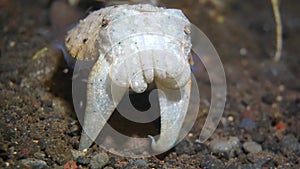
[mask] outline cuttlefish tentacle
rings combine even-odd
[[[97,137],[103,128],[107,121],[111,115],[119,102],[125,93],[128,88],[120,87],[116,85],[113,85],[111,80],[108,74],[110,63],[104,59],[103,62],[99,59],[92,68],[88,79],[87,90],[87,103],[84,118],[83,130],[80,141],[79,148],[81,151],[91,146],[93,142]],[[114,97],[113,99],[112,94],[111,88],[113,86]]]
[[[157,141],[151,136],[148,137],[152,140],[151,146],[154,151],[159,152],[163,152],[168,150],[172,148],[175,144],[179,136],[183,122],[185,118],[187,111],[189,103],[191,86],[191,80],[189,80],[184,86],[178,89],[170,89],[165,87],[159,83],[156,83],[159,90],[158,95],[159,93],[159,100],[161,112],[161,130],[159,138]]]

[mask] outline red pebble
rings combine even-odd
[[[21,153],[24,155],[28,155],[29,154],[29,150],[27,148],[23,148],[22,150],[21,148]]]
[[[286,127],[286,125],[281,121],[279,121],[275,126],[276,129],[280,130],[284,130]]]
[[[63,168],[65,169],[77,169],[77,166],[75,161],[71,160],[67,162],[63,165]]]
[[[13,125],[12,121],[11,123],[10,121],[8,124],[9,127],[12,127]]]

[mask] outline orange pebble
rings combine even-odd
[[[286,127],[286,125],[281,121],[279,121],[275,126],[276,129],[280,130],[284,130]]]
[[[65,169],[77,169],[77,166],[75,161],[71,160],[67,162],[63,165],[63,168]]]

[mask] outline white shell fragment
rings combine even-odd
[[[191,48],[190,23],[181,11],[176,9],[167,9],[145,4],[137,5],[122,5],[109,7],[93,12],[79,23],[76,27],[69,31],[65,39],[66,46],[72,56],[76,57],[79,60],[94,60],[96,61],[89,74],[87,86],[87,102],[85,111],[82,137],[81,137],[79,150],[82,150],[89,147],[96,138],[128,88],[131,88],[134,92],[141,93],[147,89],[149,83],[155,82],[160,91],[159,96],[161,120],[161,130],[159,138],[156,141],[152,136],[148,136],[152,139],[152,150],[159,152],[163,152],[171,148],[176,142],[188,108],[190,95],[191,83],[191,73],[190,66],[188,61]]]

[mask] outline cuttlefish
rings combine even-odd
[[[91,13],[84,19],[79,22],[74,28],[68,31],[65,40],[65,44],[69,53],[78,60],[94,60],[95,64],[92,67],[87,80],[87,89],[86,94],[87,100],[84,117],[83,130],[80,142],[79,149],[83,150],[89,147],[97,137],[101,131],[125,93],[129,89],[137,93],[144,93],[150,83],[155,83],[159,91],[158,96],[160,110],[161,122],[160,134],[158,140],[149,135],[152,150],[160,152],[166,151],[173,147],[177,140],[187,112],[191,93],[191,79],[190,54],[192,45],[191,38],[190,22],[180,10],[176,9],[168,9],[147,4],[139,4],[137,5],[122,5],[107,7]],[[174,90],[181,94],[174,94]]]

